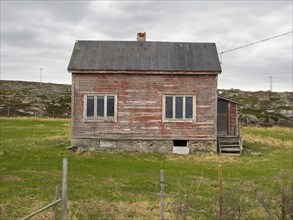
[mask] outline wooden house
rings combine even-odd
[[[212,43],[155,42],[141,41],[76,41],[68,68],[68,71],[72,73],[72,145],[77,147],[95,150],[102,150],[113,149],[129,151],[191,153],[197,150],[217,151],[217,87],[218,75],[221,71],[216,45]]]

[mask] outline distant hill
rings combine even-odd
[[[71,85],[32,82],[18,81],[8,81],[0,80],[0,116],[9,116],[44,117],[54,117],[69,118],[71,114]],[[255,92],[247,91],[243,91],[236,89],[224,90],[219,88],[218,93],[219,95],[239,102],[239,118],[244,123],[258,124],[267,126],[276,124],[288,126],[293,126],[293,92],[279,92],[261,91]]]
[[[239,119],[244,123],[253,124],[257,124],[267,126],[273,125],[292,126],[293,124],[293,92],[282,92],[260,91],[255,92],[247,91],[242,91],[237,89],[233,89],[227,90],[219,89],[218,92],[219,95],[239,102]]]
[[[56,84],[48,83],[43,83],[20,81],[5,81],[1,80],[0,83],[0,116],[21,116],[48,117],[59,117],[63,118],[70,117],[71,111],[71,85]]]

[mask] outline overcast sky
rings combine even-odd
[[[40,81],[40,68],[43,68],[42,77],[43,82],[71,84],[71,75],[67,72],[67,68],[75,41],[80,40],[122,40],[131,41],[136,40],[136,32],[147,32],[147,41],[203,42],[216,42],[218,53],[237,47],[292,31],[292,0],[260,1],[123,1],[23,1],[1,1],[1,80],[10,80]],[[292,91],[293,78],[292,69],[292,33],[245,48],[222,54],[222,72],[219,77],[219,88],[226,89],[231,88],[256,91],[270,89],[270,75],[272,78],[274,91]]]

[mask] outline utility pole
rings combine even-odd
[[[40,83],[42,83],[42,74],[43,68],[40,68]]]
[[[272,93],[272,78],[274,77],[270,76],[269,79],[270,77],[270,90]]]

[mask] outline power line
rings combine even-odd
[[[274,39],[285,35],[292,34],[293,32],[293,31],[292,31],[278,35],[268,38],[261,40],[248,44],[238,47],[224,51],[220,52],[219,54],[221,55],[225,53],[226,53],[240,49],[253,45],[266,41]]]

